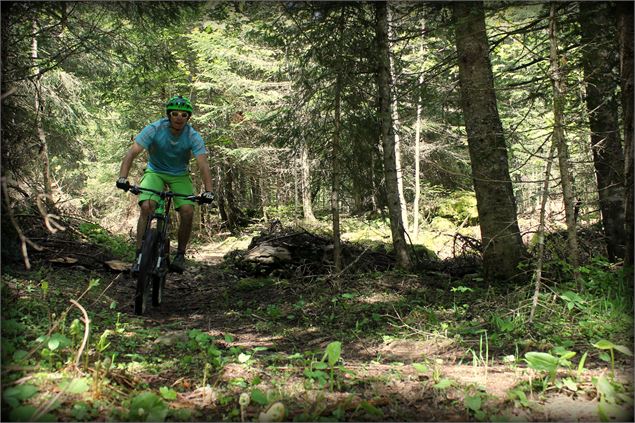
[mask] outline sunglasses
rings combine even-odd
[[[183,118],[187,119],[189,117],[189,113],[187,112],[171,111],[170,114],[171,117],[176,118],[180,116]]]

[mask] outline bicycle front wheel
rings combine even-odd
[[[157,238],[157,233],[156,229],[149,229],[146,233],[142,246],[141,255],[141,260],[137,279],[134,309],[135,314],[142,315],[145,311],[148,297],[151,289],[150,284],[153,278],[152,275],[155,259],[155,254],[156,250],[155,245]]]
[[[153,275],[152,280],[152,305],[157,306],[161,305],[162,301],[162,296],[165,285],[165,281],[167,276],[169,265],[169,261],[170,241],[168,237],[163,244],[163,250],[160,256],[162,261],[160,265],[157,270],[157,274]]]

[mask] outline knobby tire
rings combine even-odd
[[[170,264],[169,259],[170,242],[169,238],[165,240],[164,247],[164,251],[162,255],[162,258],[165,262],[161,264],[161,268],[158,275],[153,275],[152,280],[152,305],[157,306],[161,305],[162,301],[162,293],[165,286],[165,282]]]
[[[157,238],[157,233],[156,229],[149,229],[145,235],[145,238],[143,242],[141,254],[142,254],[137,280],[134,309],[136,315],[141,315],[145,312],[148,297],[151,289],[150,282],[155,261],[155,254],[156,250],[155,245]]]

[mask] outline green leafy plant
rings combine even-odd
[[[311,361],[310,367],[304,370],[304,375],[309,378],[317,381],[322,386],[326,385],[327,373],[323,370],[330,369],[330,375],[329,379],[330,383],[330,390],[333,390],[335,377],[334,372],[336,363],[338,362],[341,356],[341,342],[335,341],[328,344],[326,348],[323,356],[320,361]]]
[[[153,393],[149,392],[142,392],[132,399],[129,412],[129,420],[134,421],[161,422],[165,420],[168,412],[168,406],[160,397]]]
[[[486,413],[482,408],[484,400],[486,394],[479,391],[472,395],[466,395],[463,402],[465,407],[468,411],[468,412],[473,413],[474,417],[479,421],[482,421],[486,419]]]
[[[529,367],[535,370],[548,372],[549,377],[549,382],[551,383],[555,382],[558,368],[562,366],[569,368],[571,365],[570,358],[574,357],[576,353],[572,351],[562,351],[559,357],[557,357],[551,354],[543,352],[529,352],[525,354],[525,360],[528,364]]]
[[[596,387],[600,400],[598,407],[598,415],[601,421],[629,421],[632,416],[632,403],[633,405],[632,395],[628,395],[623,392],[623,387],[616,382],[612,382],[603,375],[597,378],[594,377],[592,381]]]
[[[574,292],[570,291],[566,291],[559,295],[559,296],[565,303],[569,312],[575,308],[581,310],[586,306],[586,301],[578,294]]]
[[[99,245],[101,245],[109,249],[114,254],[121,257],[132,260],[134,257],[134,245],[133,247],[124,236],[112,234],[99,225],[92,223],[80,223],[79,228],[80,232],[89,238],[93,242]]]
[[[628,356],[633,356],[632,352],[625,346],[621,345],[617,345],[607,340],[603,339],[592,345],[595,347],[602,350],[610,350],[611,366],[611,377],[614,378],[615,362],[614,353],[614,349]]]

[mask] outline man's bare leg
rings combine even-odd
[[[157,203],[151,200],[147,200],[141,203],[140,209],[141,209],[137,225],[136,242],[137,251],[141,250],[141,246],[146,227],[147,221],[156,208]]]
[[[192,229],[194,211],[194,207],[191,205],[182,205],[178,210],[180,218],[180,224],[178,234],[178,251],[184,253],[185,253],[190,237]]]

